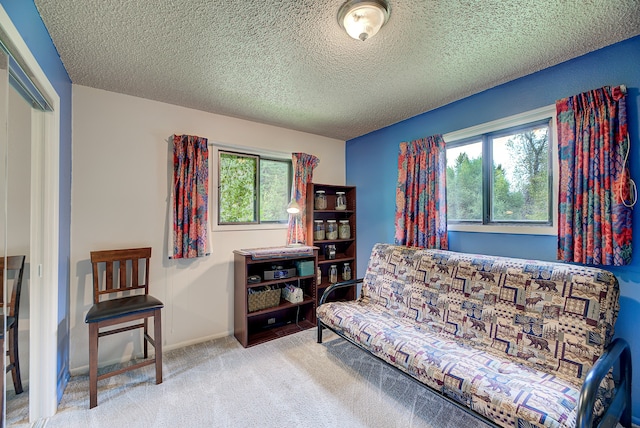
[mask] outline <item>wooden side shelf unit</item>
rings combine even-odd
[[[312,256],[279,257],[254,260],[249,252],[241,250],[234,250],[234,335],[244,347],[248,347],[314,327],[316,322],[315,311],[316,303],[318,298],[316,292],[316,275],[318,260],[318,249],[314,248]],[[282,298],[276,306],[270,307],[249,312],[249,290],[253,289],[258,290],[270,286],[283,287],[287,284],[292,284],[303,290],[303,302],[292,303]],[[296,275],[288,278],[269,280],[264,280],[265,271],[294,268],[299,261],[313,262],[313,274],[300,276],[296,270]],[[260,282],[249,282],[251,276],[260,276]]]
[[[356,186],[326,185],[328,184],[309,183],[307,189],[306,212],[307,245],[312,245],[319,248],[318,265],[321,271],[321,282],[317,285],[316,296],[316,306],[325,289],[330,285],[329,278],[329,270],[331,265],[336,265],[338,273],[338,281],[342,281],[341,274],[344,263],[348,263],[351,269],[351,276],[354,280],[357,274],[356,255]],[[316,240],[314,236],[314,220],[322,220],[326,224],[327,220],[336,220],[337,224],[341,220],[348,220],[350,228],[350,239],[330,239]],[[356,296],[356,288],[343,288],[335,291],[328,300],[353,300]],[[314,204],[316,192],[320,190],[325,192],[327,202],[326,209],[316,209]],[[344,192],[346,199],[346,210],[336,210],[336,192]],[[327,245],[335,245],[336,249],[335,259],[328,259],[326,255]]]

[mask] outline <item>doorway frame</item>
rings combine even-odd
[[[45,112],[32,108],[31,167],[30,267],[30,316],[29,363],[30,367],[29,384],[29,422],[33,423],[54,415],[57,409],[58,325],[59,251],[59,191],[60,113],[60,98],[23,39],[2,5],[0,5],[0,26],[30,72],[35,83],[52,104],[53,112]]]

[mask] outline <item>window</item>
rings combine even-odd
[[[225,151],[220,150],[218,161],[218,225],[233,224],[286,223],[288,219],[286,209],[289,202],[292,176],[292,164],[290,160],[266,158],[258,155]]]
[[[449,228],[453,230],[486,231],[517,233],[554,233],[554,208],[555,202],[553,193],[555,164],[554,123],[548,111],[545,116],[538,112],[516,120],[510,118],[444,136],[447,143],[447,213]],[[526,232],[512,229],[530,226],[537,227]],[[542,232],[541,227],[548,228]],[[504,228],[512,230],[499,230]]]

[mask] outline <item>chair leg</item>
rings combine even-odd
[[[90,393],[90,408],[93,408],[97,406],[97,389],[98,367],[98,327],[98,323],[89,323],[89,371]]]
[[[9,357],[14,388],[16,394],[21,394],[23,390],[21,379],[18,349],[18,329],[14,326],[8,334],[9,338]]]
[[[148,358],[148,342],[147,337],[149,337],[148,334],[148,318],[144,318],[143,322],[144,326],[143,333],[144,331],[143,338],[143,358],[146,359]]]
[[[154,342],[155,358],[156,380],[156,384],[159,384],[163,382],[162,373],[162,343],[161,320],[161,309],[156,309],[154,312]]]

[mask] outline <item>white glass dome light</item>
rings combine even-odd
[[[387,2],[383,0],[349,0],[340,7],[338,14],[338,21],[340,25],[352,38],[363,41],[375,35],[386,22],[389,16],[389,8]]]

